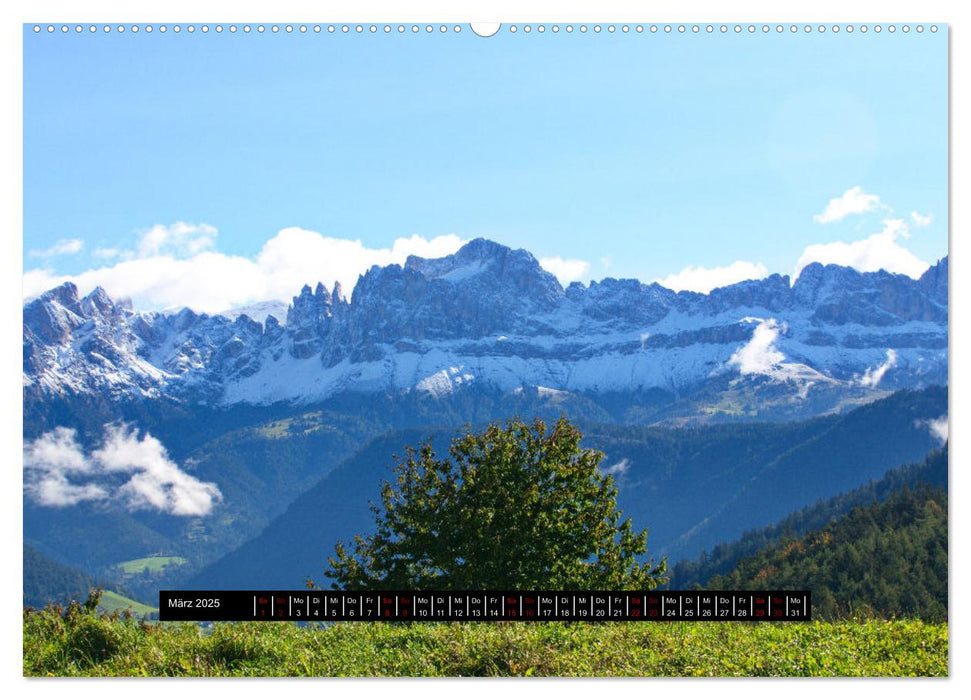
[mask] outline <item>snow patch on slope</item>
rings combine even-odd
[[[467,385],[475,380],[475,375],[463,371],[463,366],[450,366],[420,380],[414,386],[415,390],[430,394],[436,398],[441,398],[453,393],[463,384]]]

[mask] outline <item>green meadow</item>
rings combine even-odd
[[[185,558],[174,556],[153,556],[121,562],[116,565],[119,568],[126,574],[138,574],[143,572],[147,569],[150,573],[157,573],[168,566],[185,564],[186,560]]]
[[[420,624],[348,623],[301,626],[291,623],[221,623],[207,628],[187,623],[151,624],[130,616],[97,614],[75,603],[66,610],[24,611],[24,676],[726,676],[946,676],[948,672],[948,626],[912,620],[787,623],[427,623]]]

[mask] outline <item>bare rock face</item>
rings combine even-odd
[[[926,293],[930,300],[942,307],[947,307],[948,303],[948,258],[946,257],[939,261],[936,265],[931,266],[921,277],[919,281],[922,290]]]
[[[947,323],[946,292],[943,305],[930,293],[924,279],[936,268],[932,268],[918,281],[905,276],[886,272],[862,273],[850,268],[813,263],[803,269],[793,288],[794,300],[805,308],[815,308],[813,318],[821,323],[841,325],[852,323],[867,325],[901,325],[910,321]],[[938,267],[943,263],[946,285],[946,257]]]
[[[885,272],[863,273],[840,266],[812,264],[804,268],[794,284],[779,274],[702,293],[675,291],[636,280],[607,279],[563,289],[530,253],[478,238],[451,255],[436,260],[410,256],[403,266],[373,267],[360,277],[349,301],[338,283],[333,288],[304,286],[287,311],[285,325],[271,314],[261,323],[244,314],[210,316],[184,309],[176,313],[140,313],[98,288],[82,298],[71,282],[52,289],[24,306],[24,392],[121,396],[168,396],[183,400],[227,403],[318,400],[339,391],[384,392],[428,391],[436,395],[477,385],[504,391],[531,385],[559,390],[623,392],[658,387],[682,392],[731,373],[760,372],[779,381],[804,381],[798,391],[804,396],[808,384],[849,387],[891,355],[894,362],[879,376],[897,388],[946,381],[948,258],[944,258],[917,280]]]
[[[290,340],[290,351],[293,357],[304,359],[318,354],[322,346],[322,339],[329,330],[330,320],[332,316],[332,296],[319,282],[314,293],[307,284],[303,287],[299,296],[295,296],[287,315],[287,327]]]

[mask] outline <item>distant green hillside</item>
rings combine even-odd
[[[187,560],[185,558],[176,556],[152,556],[121,562],[116,565],[119,568],[126,574],[138,574],[147,570],[150,573],[157,573],[170,566],[176,566],[185,564]]]
[[[107,613],[122,612],[128,609],[137,616],[143,616],[159,612],[158,608],[147,605],[119,594],[110,590],[105,590],[102,595],[100,602],[99,609]]]
[[[674,590],[703,586],[714,576],[730,572],[739,561],[775,544],[784,538],[792,539],[827,526],[857,507],[885,501],[897,492],[923,484],[948,489],[948,445],[933,451],[922,462],[903,466],[889,471],[879,480],[802,509],[773,525],[757,530],[747,531],[737,540],[720,544],[693,560],[684,560],[672,566],[668,588]]]
[[[948,613],[948,508],[946,492],[940,488],[922,485],[913,490],[905,489],[889,498],[886,502],[856,507],[833,524],[799,537],[786,537],[762,552],[744,559],[727,575],[714,577],[707,583],[709,589],[807,589],[812,591],[814,618],[834,619],[861,614],[874,614],[883,618],[916,617],[933,622],[946,621]]]
[[[48,602],[55,601],[86,600],[91,588],[104,586],[105,582],[97,580],[78,570],[62,564],[42,554],[32,547],[25,544],[23,548],[23,604],[42,609]]]
[[[78,570],[62,564],[42,554],[28,545],[23,546],[23,562],[23,604],[40,610],[50,602],[66,604],[71,601],[86,601],[92,589],[104,589],[99,608],[108,613],[130,609],[137,615],[142,616],[158,610],[130,598],[130,594],[122,587],[112,582],[94,578]]]

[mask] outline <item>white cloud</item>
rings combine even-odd
[[[754,374],[771,374],[778,368],[786,357],[775,345],[779,335],[784,328],[774,319],[745,318],[743,322],[754,322],[758,323],[750,340],[738,349],[729,359],[728,364],[737,366],[741,374],[745,375]]]
[[[138,308],[165,309],[187,306],[199,311],[213,313],[255,302],[270,300],[290,301],[303,284],[340,282],[346,294],[351,292],[359,276],[374,265],[403,264],[409,255],[439,257],[453,253],[466,241],[452,234],[426,239],[416,235],[395,240],[390,248],[368,248],[361,241],[328,237],[300,228],[286,228],[266,242],[255,258],[229,255],[210,249],[218,234],[212,226],[179,223],[168,227],[154,226],[139,241],[138,250],[120,254],[118,262],[70,276],[57,274],[46,268],[26,270],[23,277],[24,297],[31,298],[70,279],[84,294],[101,285],[114,297],[130,297]]]
[[[664,287],[677,291],[687,290],[704,293],[708,293],[713,289],[730,285],[741,281],[753,279],[762,279],[768,275],[768,270],[763,264],[744,261],[737,261],[727,266],[711,268],[688,266],[679,272],[657,281]]]
[[[30,250],[29,256],[36,257],[45,258],[63,255],[69,255],[79,253],[83,247],[83,242],[81,239],[73,238],[71,239],[63,239],[59,240],[52,246],[43,250]]]
[[[100,248],[100,247],[93,250],[91,254],[93,257],[107,260],[116,258],[122,255],[122,251],[116,248]]]
[[[878,195],[867,194],[863,192],[861,187],[856,186],[847,190],[840,196],[830,200],[822,213],[814,215],[813,219],[818,223],[824,224],[839,221],[851,214],[865,213],[878,208],[885,208]]]
[[[604,475],[620,476],[626,473],[630,466],[630,462],[628,458],[623,458],[618,462],[601,470]]]
[[[889,272],[904,274],[916,279],[928,269],[929,264],[921,260],[897,242],[897,238],[906,238],[910,236],[904,219],[887,219],[881,232],[862,240],[851,242],[836,241],[831,243],[811,245],[805,248],[797,263],[794,279],[798,277],[803,268],[810,263],[834,264],[852,267],[862,272],[871,272],[883,269]]]
[[[773,318],[765,319],[754,317],[745,317],[740,322],[757,324],[750,340],[736,350],[727,362],[727,366],[735,366],[741,375],[761,375],[778,382],[793,382],[797,386],[796,397],[804,400],[813,386],[820,384],[834,384],[835,380],[804,364],[796,362],[785,362],[786,357],[777,345],[780,335],[787,331],[787,324]]]
[[[148,433],[140,440],[136,432],[127,426],[106,425],[103,446],[86,456],[74,430],[61,427],[46,433],[24,447],[25,491],[40,505],[61,507],[89,500],[99,501],[114,500],[131,510],[152,509],[178,516],[200,516],[209,513],[215,503],[222,499],[216,484],[201,481],[183,471],[169,459],[164,446]]]
[[[76,485],[68,481],[68,475],[90,474],[92,466],[85,457],[76,439],[75,430],[58,427],[24,447],[25,491],[42,505],[58,507],[73,505],[83,501],[105,499],[108,494],[103,488],[94,484]]]
[[[456,252],[466,241],[452,234],[426,239],[418,235],[396,239],[390,248],[368,248],[361,241],[328,237],[312,231],[295,227],[282,230],[265,244],[257,257],[255,264],[266,290],[261,298],[289,300],[305,282],[312,285],[319,281],[330,287],[335,280],[340,282],[346,295],[351,293],[359,276],[375,265],[403,264],[409,255],[430,258],[442,257]]]
[[[43,468],[64,473],[88,473],[92,471],[91,465],[85,457],[76,439],[76,431],[63,427],[57,427],[52,431],[48,432],[28,445],[24,450],[24,460],[26,468],[37,469]]]
[[[925,423],[934,437],[938,439],[942,445],[948,441],[949,437],[949,427],[948,416],[946,414],[938,418],[930,420]]]
[[[564,259],[557,256],[542,258],[539,261],[541,267],[556,276],[560,283],[564,286],[574,281],[580,281],[587,273],[590,266],[587,261],[576,259]]]
[[[214,247],[218,232],[216,228],[205,223],[191,224],[181,221],[168,226],[162,225],[155,225],[141,236],[137,246],[137,257],[148,257],[163,254],[167,254],[177,257],[191,257]]]
[[[916,211],[912,211],[910,216],[912,221],[916,226],[923,227],[930,225],[933,221],[933,216],[928,214],[929,215],[923,215]]]
[[[179,469],[177,465],[168,458],[167,452],[159,440],[148,434],[139,440],[136,432],[124,426],[115,426],[106,427],[106,437],[102,448],[92,453],[92,458],[102,466],[105,471],[132,474],[131,478],[117,491],[133,509],[150,508],[176,515],[203,515],[209,512],[216,501],[221,500],[221,494],[215,484],[202,482]]]
[[[887,349],[887,360],[875,368],[868,368],[859,382],[861,386],[872,388],[878,386],[884,375],[892,368],[896,365],[897,355],[894,349]]]
[[[24,487],[32,495],[35,501],[42,505],[52,507],[63,507],[75,505],[81,502],[103,500],[108,497],[108,492],[102,487],[95,484],[86,484],[80,485],[71,483],[63,473],[57,472],[53,472],[42,475]]]

